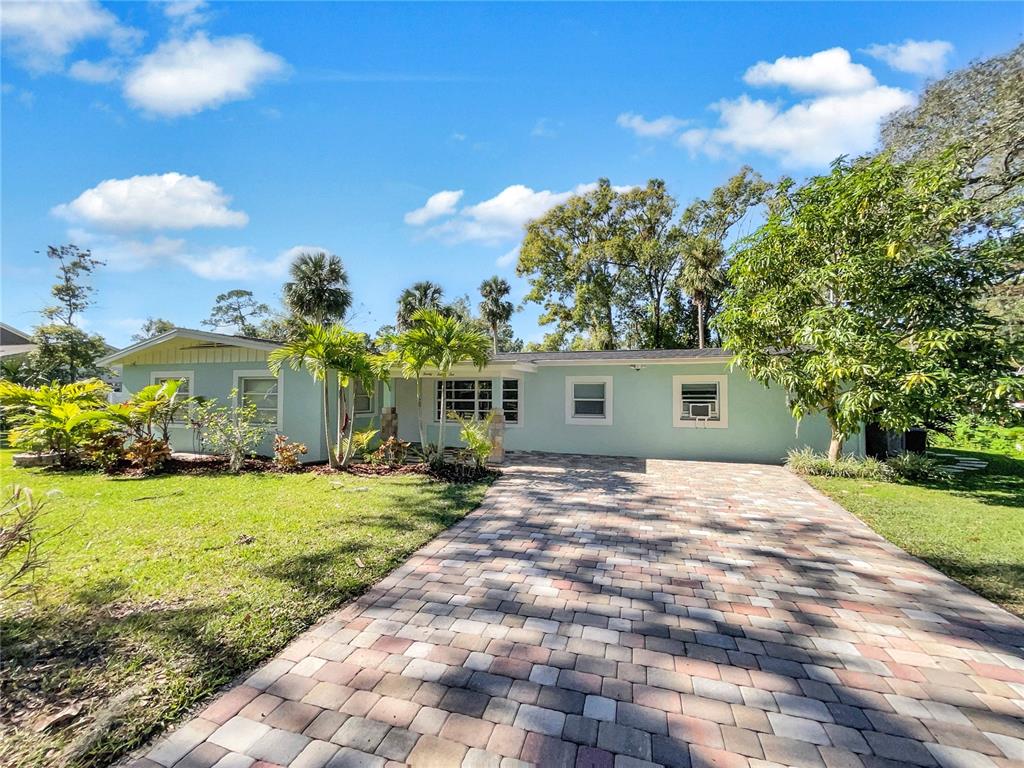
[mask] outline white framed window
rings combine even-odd
[[[184,399],[190,397],[193,393],[194,371],[177,371],[167,372],[151,372],[151,384],[162,385],[171,380],[178,380],[180,383],[173,399]]]
[[[679,375],[672,378],[673,426],[680,428],[728,428],[728,375]]]
[[[368,392],[363,385],[361,381],[357,380],[354,383],[354,410],[357,415],[363,415],[375,413],[374,402],[376,392]]]
[[[578,425],[611,425],[613,421],[613,380],[611,376],[576,376],[566,378],[566,423]]]
[[[234,377],[235,383],[234,387],[237,392],[237,401],[239,405],[251,405],[256,408],[259,421],[269,427],[276,429],[281,428],[283,400],[281,380],[265,370],[261,371],[235,371]]]
[[[172,380],[177,380],[181,383],[171,400],[175,401],[191,397],[194,393],[195,371],[157,371],[151,373],[151,384],[161,385]],[[171,424],[176,425],[184,425],[187,420],[186,408],[179,410]]]
[[[445,388],[445,409],[446,413],[454,412],[464,418],[485,418],[492,408],[493,400],[492,390],[493,386],[491,379],[449,379],[444,382]],[[439,421],[441,412],[441,391],[442,382],[438,380],[435,387],[435,421]]]
[[[502,378],[501,405],[507,426],[520,426],[523,422],[522,399],[523,381],[519,378]]]

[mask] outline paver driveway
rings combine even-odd
[[[426,547],[359,601],[307,632],[275,659],[155,747],[138,765],[239,767],[265,763],[294,766],[464,765],[691,766],[1024,765],[1024,624],[889,544],[787,472],[777,467],[526,455],[517,458],[477,511]]]

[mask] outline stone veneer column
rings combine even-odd
[[[385,441],[392,437],[397,438],[398,423],[397,410],[396,406],[383,406],[381,414],[381,439]]]
[[[502,409],[498,408],[492,410],[492,416],[489,431],[491,442],[491,452],[487,462],[494,464],[500,464],[504,462],[505,456],[504,442],[505,426],[505,417]]]

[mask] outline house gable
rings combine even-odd
[[[103,358],[100,363],[104,365],[167,365],[209,363],[265,363],[270,352],[280,346],[277,342],[185,329],[176,329],[113,353]]]

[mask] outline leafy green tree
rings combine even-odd
[[[717,323],[738,364],[758,381],[780,385],[788,392],[794,417],[823,412],[831,428],[830,460],[839,458],[844,442],[869,419],[888,429],[903,429],[957,412],[1005,412],[1010,395],[1020,388],[1005,339],[993,333],[994,322],[978,305],[978,300],[1005,269],[1006,252],[988,237],[979,238],[971,226],[978,203],[964,195],[965,180],[959,154],[949,151],[931,161],[912,164],[893,163],[885,156],[854,161],[836,160],[830,174],[812,178],[798,190],[785,183],[763,226],[742,245],[729,269],[732,285]]]
[[[446,315],[435,309],[424,309],[416,312],[410,319],[412,323],[410,328],[395,338],[394,345],[398,351],[398,359],[403,363],[403,374],[417,377],[417,393],[420,423],[421,445],[426,446],[426,432],[423,423],[422,392],[422,371],[426,366],[436,370],[440,395],[440,418],[437,444],[433,454],[433,461],[443,463],[447,412],[445,401],[445,383],[456,365],[468,363],[481,369],[487,364],[491,342],[488,335],[472,324],[458,318]]]
[[[328,448],[329,462],[332,467],[346,466],[351,457],[354,416],[354,385],[359,380],[367,391],[373,391],[377,383],[386,376],[390,363],[389,359],[371,352],[366,334],[349,331],[339,324],[324,326],[317,323],[307,323],[302,332],[271,353],[268,360],[268,367],[276,376],[285,364],[296,370],[306,369],[315,380],[322,383],[322,403],[324,430]],[[330,437],[328,380],[333,376],[337,389],[335,436],[333,442]]]
[[[497,276],[494,276],[483,281],[479,289],[482,300],[479,305],[480,314],[490,331],[492,339],[492,351],[496,354],[499,350],[499,329],[508,324],[515,310],[514,304],[506,298],[512,290],[507,281]]]
[[[352,305],[352,293],[348,286],[348,274],[340,257],[321,251],[309,253],[301,253],[295,259],[289,269],[290,280],[283,287],[284,304],[293,315],[307,322],[325,325],[342,321]]]
[[[44,381],[70,383],[85,378],[101,375],[104,370],[96,362],[111,350],[100,335],[87,333],[79,328],[61,323],[38,325],[34,330],[31,338],[35,348],[28,356],[28,365],[33,372],[33,377]]]
[[[1024,215],[1024,51],[1023,43],[1007,54],[976,62],[927,86],[916,105],[893,115],[882,128],[882,146],[898,160],[905,161],[935,158],[952,145],[959,147],[965,159],[961,169],[965,180],[964,193],[976,202],[976,225],[981,229],[996,230],[1003,245],[1013,253],[1006,275],[996,282],[983,300],[984,305],[1000,322],[1000,330],[1014,340],[1020,340],[1024,314],[1024,244],[1020,231]],[[1016,237],[1006,237],[1007,233],[1016,231]]]
[[[241,289],[234,289],[217,295],[209,317],[200,323],[212,329],[232,329],[244,336],[256,336],[258,332],[258,323],[271,311],[269,306],[256,300],[252,291]]]
[[[430,281],[420,281],[405,289],[400,294],[397,302],[396,325],[399,331],[404,331],[411,327],[412,319],[416,312],[425,309],[443,310],[444,305],[444,292],[441,286]]]
[[[176,326],[172,322],[162,318],[158,318],[148,317],[138,332],[131,337],[134,342],[141,342],[168,332],[174,330]]]

